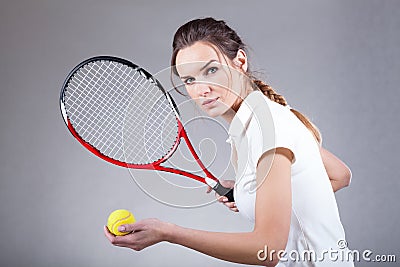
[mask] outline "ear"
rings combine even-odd
[[[241,69],[243,72],[247,72],[248,66],[247,56],[245,51],[241,49],[239,49],[236,56],[233,60],[234,65]]]

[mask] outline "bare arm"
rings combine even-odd
[[[256,197],[255,224],[253,231],[241,233],[233,233],[211,232],[186,228],[152,219],[138,222],[131,225],[126,225],[128,231],[135,231],[127,236],[113,236],[105,230],[106,235],[112,244],[131,248],[135,250],[140,250],[146,247],[162,241],[166,241],[184,246],[219,259],[237,263],[270,266],[275,266],[278,261],[276,254],[272,261],[269,257],[264,261],[258,260],[257,252],[268,246],[268,250],[285,250],[290,226],[291,206],[291,163],[293,156],[288,149],[277,149],[275,156],[273,151],[267,152],[261,157],[257,167],[257,177],[258,189]]]
[[[332,153],[322,147],[320,149],[322,160],[329,177],[334,192],[335,192],[349,185],[351,181],[351,177],[352,175],[350,170],[346,164],[344,163]]]
[[[277,257],[271,262],[269,258],[264,262],[257,259],[257,252],[267,246],[270,252],[273,248],[276,251],[285,249],[290,226],[291,206],[291,185],[290,180],[291,174],[290,170],[292,154],[288,149],[278,149],[274,157],[273,151],[264,154],[261,158],[257,168],[257,179],[258,189],[256,198],[255,225],[253,232],[243,233],[218,233],[194,230],[176,226],[171,232],[170,241],[198,251],[217,258],[237,263],[275,266],[278,261]],[[271,167],[268,174],[269,166]]]

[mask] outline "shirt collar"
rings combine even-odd
[[[257,104],[260,100],[264,101],[264,94],[260,91],[253,91],[243,100],[230,125],[228,131],[229,136],[235,137],[240,136],[247,127],[254,113],[254,110]]]

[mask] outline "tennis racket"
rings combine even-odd
[[[84,147],[97,156],[113,164],[128,168],[154,170],[178,174],[198,181],[210,186],[220,195],[226,196],[229,201],[234,201],[232,189],[223,187],[219,181],[203,164],[192,145],[181,121],[177,106],[170,95],[150,73],[131,62],[120,58],[108,56],[98,56],[86,60],[77,65],[68,75],[62,87],[60,97],[60,105],[61,113],[67,127],[71,133]],[[177,149],[181,139],[185,141],[194,159],[204,173],[204,177],[180,169],[161,165],[170,158]]]

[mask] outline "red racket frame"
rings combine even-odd
[[[64,92],[69,80],[78,69],[92,61],[103,60],[115,61],[129,66],[137,70],[148,79],[156,83],[161,91],[162,89],[178,114],[176,105],[167,92],[166,93],[161,84],[146,71],[133,63],[127,60],[115,57],[107,56],[97,56],[84,61],[75,67],[70,73],[64,83],[60,96],[60,106],[62,115],[67,127],[73,136],[87,149],[100,158],[106,161],[119,166],[128,168],[154,170],[168,172],[188,177],[208,185],[221,195],[224,195],[228,197],[229,201],[234,201],[233,194],[233,189],[223,187],[217,178],[208,171],[200,159],[192,145],[179,117],[176,114],[176,118],[178,123],[178,135],[174,145],[167,155],[155,162],[147,164],[132,164],[120,161],[109,157],[103,154],[93,146],[84,140],[75,130],[69,119],[63,102],[64,100]],[[202,177],[183,170],[176,169],[168,167],[161,166],[161,164],[171,157],[176,150],[182,138],[184,139],[192,155],[205,174],[207,178]],[[206,178],[213,180],[207,183]]]
[[[124,167],[128,168],[139,169],[143,169],[163,171],[186,176],[206,184],[205,178],[182,170],[161,166],[161,163],[165,162],[174,153],[178,146],[182,137],[184,139],[191,153],[196,161],[208,178],[218,182],[218,179],[209,172],[206,168],[202,162],[194,149],[184,128],[180,120],[177,118],[178,124],[178,136],[176,141],[173,147],[169,153],[165,156],[159,160],[155,162],[147,164],[132,164],[116,160],[109,157],[103,154],[97,149],[90,144],[83,140],[73,127],[71,123],[68,118],[68,128],[74,137],[86,148],[94,154],[104,160],[113,164]]]

